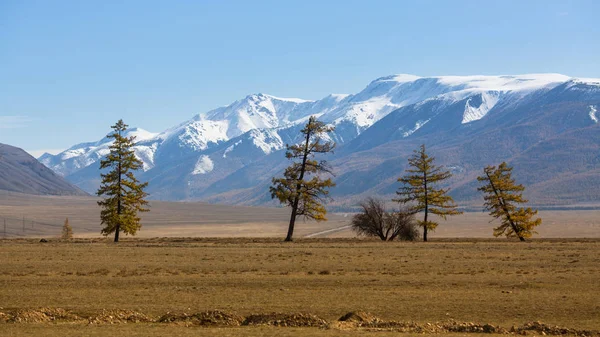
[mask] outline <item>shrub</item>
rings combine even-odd
[[[359,235],[374,237],[378,237],[384,241],[391,241],[395,239],[413,241],[419,237],[419,231],[414,216],[404,211],[396,211],[388,212],[385,208],[385,202],[381,200],[373,198],[369,198],[359,204],[362,208],[362,212],[353,216],[351,224],[353,230]]]

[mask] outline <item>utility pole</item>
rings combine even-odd
[[[23,234],[25,231],[25,217],[23,216],[22,224],[23,226]]]
[[[4,218],[4,238],[6,238],[6,218]]]

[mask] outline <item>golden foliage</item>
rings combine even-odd
[[[533,230],[543,222],[540,218],[532,219],[539,211],[528,208],[517,208],[515,204],[525,203],[529,202],[521,196],[525,188],[520,184],[516,184],[515,180],[511,177],[512,167],[509,167],[505,161],[497,167],[493,166],[487,166],[484,170],[484,175],[477,178],[477,180],[486,183],[477,190],[484,192],[484,205],[486,209],[490,211],[490,215],[501,220],[500,226],[494,228],[494,236],[518,237],[521,241],[538,233]]]
[[[434,165],[435,158],[427,155],[425,145],[421,145],[420,150],[415,150],[413,156],[408,161],[411,168],[406,170],[407,174],[397,180],[404,185],[397,192],[399,198],[393,200],[402,204],[412,203],[407,211],[411,214],[424,212],[424,219],[418,222],[420,226],[424,228],[424,241],[427,241],[427,230],[434,230],[439,224],[428,219],[428,214],[431,213],[446,219],[450,215],[463,214],[457,208],[451,196],[447,195],[449,189],[435,188],[435,184],[450,178],[452,175],[450,171],[444,170],[442,166],[438,166]]]
[[[287,145],[286,159],[298,160],[285,169],[283,178],[273,178],[270,189],[271,197],[276,198],[282,203],[292,208],[292,212],[288,234],[286,240],[290,242],[293,232],[293,228],[296,217],[300,216],[318,221],[326,220],[326,210],[324,204],[329,194],[329,188],[335,186],[331,178],[324,179],[320,176],[324,173],[332,173],[326,161],[318,161],[313,159],[315,154],[334,152],[335,143],[321,139],[323,134],[333,131],[333,127],[327,126],[311,115],[308,122],[301,131],[304,140],[301,144]]]

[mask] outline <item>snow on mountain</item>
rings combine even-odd
[[[277,97],[272,95],[262,94],[259,93],[258,95],[261,95],[269,98],[275,101],[289,102],[296,103],[306,103],[313,102],[315,101],[297,98],[285,98]]]
[[[135,149],[137,155],[144,163],[144,170],[152,169],[159,160],[171,160],[203,151],[253,130],[260,130],[284,128],[303,123],[313,114],[338,128],[336,141],[341,142],[349,141],[393,110],[430,99],[444,99],[452,102],[473,96],[465,105],[462,123],[468,123],[481,119],[507,94],[524,94],[537,89],[548,87],[570,80],[568,76],[553,74],[539,74],[512,76],[455,76],[423,77],[402,74],[379,78],[370,83],[365,89],[354,95],[333,94],[316,101],[293,98],[283,98],[259,93],[250,95],[227,106],[202,113],[183,123],[158,134],[139,129],[131,129],[131,134],[137,137],[138,144]],[[107,154],[109,143],[102,141],[77,145],[56,156],[48,155],[41,158],[42,162],[60,174],[65,176],[94,163]],[[251,133],[255,146],[261,148],[265,154],[283,148],[284,143],[274,130],[267,133]],[[404,133],[409,136],[426,123],[429,117],[406,127]],[[574,83],[588,83],[594,80],[574,80]]]
[[[191,174],[193,175],[204,174],[209,172],[213,170],[214,166],[214,164],[210,157],[206,155],[202,155],[198,160]]]
[[[567,76],[559,74],[527,74],[525,75],[483,76],[442,76],[438,77],[440,83],[446,85],[452,86],[457,91],[472,91],[476,92],[487,91],[528,91],[537,90],[546,87],[552,87],[572,79]]]
[[[432,119],[430,118],[431,119],[423,120],[418,120],[415,124],[413,128],[403,133],[403,137],[407,137],[411,135],[422,127],[426,124]]]
[[[228,146],[223,153],[222,158],[226,158],[228,153],[234,150],[235,147],[239,145],[244,141],[242,140],[238,140],[240,141],[236,141],[233,145]]]
[[[175,141],[179,147],[188,148],[192,151],[196,151],[205,150],[212,143],[218,143],[229,139],[227,135],[229,124],[228,120],[213,121],[215,120],[206,120],[202,115],[198,115],[193,118],[173,128],[166,130],[156,137],[164,142],[171,140]]]
[[[255,129],[249,132],[252,139],[254,145],[259,148],[266,154],[270,153],[277,150],[284,149],[285,145],[278,133],[274,129],[260,130]]]
[[[306,114],[312,112],[310,108],[314,101],[305,100],[294,98],[281,98],[269,95],[261,94],[254,94],[237,101],[226,107],[219,108],[200,115],[200,118],[216,121],[227,121],[228,123],[226,134],[228,138],[232,138],[254,129],[275,128],[293,122],[306,116]]]
[[[40,162],[62,176],[66,176],[90,165],[100,160],[109,153],[109,148],[113,141],[111,138],[105,137],[101,140],[96,142],[78,144],[56,155],[45,154],[39,158]],[[142,160],[144,170],[148,170],[154,167],[154,153],[157,147],[152,141],[158,134],[150,132],[140,128],[130,128],[122,136],[129,137],[136,137],[135,140],[139,145],[134,148],[135,153],[138,158]]]
[[[506,94],[515,94],[526,95],[533,91],[545,88],[549,89],[570,79],[568,76],[557,74],[535,74],[512,76],[454,76],[422,77],[404,74],[381,77],[372,82],[360,93],[345,98],[338,107],[323,115],[321,119],[335,125],[347,120],[359,127],[359,131],[369,127],[393,110],[430,99],[444,99],[454,102],[479,94],[483,95],[483,103],[474,107],[471,103],[465,107],[463,122],[466,123],[480,119],[497,103],[500,97]]]
[[[590,105],[589,108],[590,109],[589,114],[590,117],[594,123],[598,123],[598,116],[596,115],[597,111],[597,109],[594,105]]]
[[[600,87],[600,79],[588,78],[574,78],[570,81],[573,85],[580,84],[584,84],[584,85]]]
[[[452,195],[461,203],[471,202],[480,206],[480,195],[476,190],[479,171],[487,165],[505,161],[515,166],[515,174],[528,188],[530,202],[540,204],[588,202],[599,198],[598,157],[600,146],[600,129],[591,116],[597,117],[597,108],[600,103],[600,87],[591,81],[574,81],[553,76],[522,75],[490,81],[467,79],[447,84],[455,87],[448,88],[440,84],[441,78],[422,78],[397,84],[401,87],[411,83],[415,89],[426,87],[443,92],[422,101],[396,109],[362,132],[355,138],[340,145],[334,155],[325,156],[334,169],[336,186],[331,192],[334,207],[351,207],[364,198],[375,195],[392,199],[397,188],[397,176],[406,169],[406,158],[421,144],[425,144],[438,163],[452,169],[455,176],[449,183]],[[280,175],[287,163],[280,152],[264,157],[211,184],[197,197],[210,202],[252,205],[263,205],[269,202],[268,188],[271,177]],[[391,77],[378,82],[388,88],[371,97],[387,96],[396,78]]]
[[[249,165],[285,148],[286,144],[297,142],[300,128],[313,115],[336,128],[330,139],[337,142],[342,153],[368,148],[393,140],[414,138],[462,128],[473,128],[496,117],[496,112],[513,110],[551,91],[556,91],[557,100],[577,100],[590,99],[587,121],[599,121],[596,110],[599,102],[593,101],[600,89],[600,80],[571,78],[560,74],[533,74],[510,76],[444,76],[428,77],[401,74],[377,78],[356,94],[332,94],[318,100],[307,100],[296,98],[283,98],[260,93],[249,95],[226,106],[202,113],[176,126],[159,133],[153,133],[138,129],[127,130],[137,137],[136,154],[144,163],[145,176],[152,181],[151,185],[160,187],[160,199],[170,195],[185,196],[202,195],[204,188]],[[98,174],[92,165],[108,153],[109,140],[105,138],[97,142],[79,144],[57,155],[43,155],[39,161],[66,177],[76,173],[78,183]],[[173,194],[166,191],[173,182],[167,178],[176,176],[180,185],[194,188]],[[353,141],[363,134],[358,142]],[[352,146],[342,145],[354,142]]]
[[[153,133],[140,128],[129,128],[124,134],[124,136],[129,137],[135,137],[135,141],[137,142],[141,142],[155,138],[158,134],[157,133]]]
[[[499,99],[499,93],[495,91],[483,93],[479,96],[480,100],[479,104],[475,105],[472,103],[473,97],[469,98],[466,103],[462,121],[461,123],[464,124],[478,120],[482,118],[495,106]]]

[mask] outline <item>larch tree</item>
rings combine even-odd
[[[284,170],[284,178],[273,178],[270,189],[271,197],[276,198],[283,204],[291,207],[291,215],[287,235],[285,241],[292,241],[296,218],[301,216],[318,221],[326,220],[326,210],[324,205],[329,193],[329,188],[336,185],[330,178],[324,179],[321,175],[333,173],[325,160],[318,161],[314,159],[315,154],[323,154],[332,152],[335,146],[334,142],[324,140],[322,136],[334,130],[328,126],[311,116],[301,132],[303,139],[301,143],[287,146],[286,158],[294,162]]]
[[[107,173],[101,175],[102,181],[97,196],[105,196],[104,200],[98,201],[98,205],[102,207],[101,214],[101,222],[104,226],[101,233],[106,236],[114,232],[114,242],[118,242],[120,232],[134,236],[141,227],[140,218],[137,213],[150,211],[146,207],[148,203],[145,198],[148,194],[143,190],[148,186],[147,182],[141,183],[134,175],[134,171],[141,169],[143,164],[135,155],[133,149],[135,137],[127,137],[123,135],[128,126],[120,119],[116,124],[111,127],[114,131],[107,137],[115,139],[109,148],[110,152],[100,163],[100,169],[110,169]]]
[[[67,217],[62,228],[61,238],[64,240],[71,240],[73,237],[73,230],[69,223],[69,219]]]
[[[403,184],[396,193],[399,197],[393,201],[405,204],[409,204],[407,208],[407,213],[414,214],[424,212],[424,219],[417,222],[423,229],[423,240],[427,242],[428,236],[428,230],[434,230],[439,224],[429,218],[429,213],[436,215],[446,220],[448,216],[462,214],[458,209],[451,196],[447,194],[450,189],[436,188],[436,185],[448,179],[452,176],[451,172],[446,170],[441,166],[434,165],[434,157],[427,156],[425,145],[421,145],[420,150],[415,150],[413,155],[408,160],[410,168],[406,170],[408,174],[398,179],[399,182]]]
[[[519,208],[515,204],[526,203],[529,201],[523,198],[522,193],[525,189],[523,185],[515,183],[515,180],[511,177],[512,167],[509,167],[505,161],[497,167],[493,166],[487,166],[484,170],[484,175],[476,178],[485,184],[477,189],[484,193],[484,205],[493,217],[501,220],[501,225],[495,228],[493,234],[496,237],[503,235],[507,237],[518,237],[521,242],[537,233],[533,230],[543,222],[540,218],[532,219],[539,212],[530,208]]]

